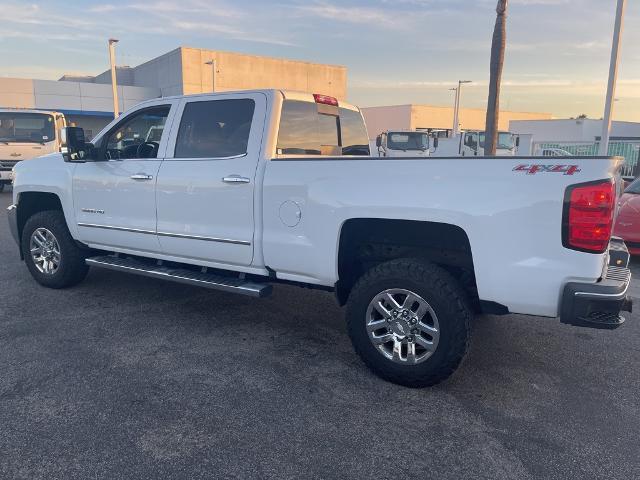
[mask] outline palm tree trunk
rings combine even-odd
[[[492,42],[490,66],[490,79],[485,131],[485,142],[484,155],[496,155],[498,136],[499,104],[500,90],[506,43],[506,20],[508,0],[499,0],[496,8],[497,16],[493,34]]]

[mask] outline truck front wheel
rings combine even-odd
[[[347,319],[349,334],[356,351],[363,361],[374,373],[391,382],[415,388],[435,385],[449,377],[458,367],[466,354],[470,337],[470,324],[472,316],[465,293],[452,276],[440,267],[418,259],[399,259],[377,265],[362,276],[351,291],[347,305]]]
[[[64,288],[72,286],[82,281],[85,277],[88,271],[83,250],[75,243],[67,227],[63,212],[53,210],[36,213],[27,220],[22,233],[21,246],[26,265],[34,279],[42,285],[51,288]]]

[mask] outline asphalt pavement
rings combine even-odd
[[[475,321],[471,350],[463,365],[451,380],[431,389],[413,390],[386,383],[369,372],[352,351],[342,314],[331,294],[277,285],[271,298],[259,300],[102,270],[92,270],[84,283],[70,290],[54,291],[36,285],[21,262],[5,221],[0,217],[0,479],[243,478],[488,478],[595,478],[618,479],[640,478],[640,314],[627,315],[627,324],[614,331],[586,330],[559,324],[557,320],[523,316],[480,317]],[[0,193],[0,210],[9,205],[11,194]],[[635,282],[631,292],[640,299],[640,282]],[[632,266],[640,279],[640,261]]]

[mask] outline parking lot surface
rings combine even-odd
[[[640,314],[627,315],[627,324],[615,331],[586,330],[560,325],[557,320],[523,316],[479,317],[475,323],[471,350],[464,364],[451,380],[432,389],[413,390],[386,383],[370,373],[353,353],[341,312],[331,294],[278,285],[271,298],[258,300],[106,271],[92,270],[84,283],[70,290],[54,291],[36,285],[22,264],[4,218],[0,221],[0,478],[372,478],[640,478]],[[11,203],[10,193],[0,194],[2,212]],[[633,283],[632,294],[640,298],[640,283]],[[640,262],[633,264],[636,277],[640,279]]]

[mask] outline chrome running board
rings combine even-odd
[[[134,259],[106,255],[87,258],[85,262],[89,266],[131,273],[153,278],[162,279],[197,286],[233,293],[237,293],[254,297],[265,297],[271,294],[272,290],[271,285],[252,282],[242,278],[234,277],[228,277],[203,271],[199,272],[187,269],[175,268],[159,265],[150,265]]]

